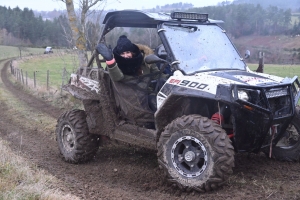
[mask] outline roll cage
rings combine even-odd
[[[135,10],[123,10],[121,11],[116,11],[107,13],[103,21],[104,27],[100,35],[98,43],[105,42],[104,36],[113,29],[117,27],[122,27],[145,28],[157,28],[159,37],[160,36],[161,40],[165,47],[166,51],[170,53],[169,57],[172,62],[174,59],[172,55],[171,50],[166,39],[162,33],[161,35],[161,23],[165,22],[177,24],[218,24],[224,22],[220,20],[214,20],[210,19],[203,21],[195,20],[191,20],[183,19],[185,20],[172,19],[171,13],[153,13]],[[87,66],[90,67],[95,58],[98,58],[97,53],[95,50]]]

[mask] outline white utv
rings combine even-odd
[[[69,83],[63,87],[69,93],[83,102],[84,110],[73,110],[66,112],[59,117],[56,129],[58,145],[61,153],[67,162],[75,163],[86,162],[94,157],[102,138],[106,137],[148,149],[157,150],[158,163],[165,172],[167,179],[187,191],[194,190],[202,192],[209,191],[217,188],[224,184],[233,171],[234,163],[234,154],[238,152],[251,152],[256,153],[263,151],[268,156],[285,161],[299,161],[300,153],[300,142],[299,138],[300,124],[299,109],[297,105],[299,97],[299,82],[296,76],[292,78],[284,78],[251,71],[227,36],[225,31],[218,24],[223,22],[209,19],[207,14],[175,12],[170,14],[158,13],[150,13],[140,11],[126,10],[120,11],[108,12],[103,22],[104,26],[98,43],[106,43],[108,34],[117,27],[129,27],[155,29],[161,41],[160,49],[156,51],[160,55],[150,55],[144,58],[147,63],[157,63],[160,67],[159,73],[134,77],[126,81],[112,82],[105,67],[105,60],[101,59],[96,50],[87,66],[82,66],[76,73],[72,74]],[[155,94],[157,110],[149,109],[148,96]],[[171,70],[168,78],[160,78],[155,81],[150,76],[157,76],[164,72],[167,67]],[[148,89],[150,85],[156,85],[150,95]],[[97,67],[92,66],[96,61]]]

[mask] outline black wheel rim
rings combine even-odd
[[[208,160],[207,156],[207,151],[205,147],[201,142],[201,141],[196,138],[192,136],[183,136],[185,137],[181,137],[175,141],[172,147],[171,151],[171,155],[172,163],[176,170],[182,175],[186,177],[190,177],[190,178],[199,176],[203,173],[207,166],[207,160]]]
[[[62,143],[64,148],[67,152],[71,152],[74,149],[75,145],[75,136],[72,129],[69,125],[64,125],[62,129],[61,135]]]

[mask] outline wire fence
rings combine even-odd
[[[41,71],[36,71],[32,72],[31,76],[28,75],[30,74],[26,71],[22,71],[24,70],[14,66],[12,61],[11,63],[10,61],[10,71],[11,73],[19,83],[29,88],[45,92],[54,93],[56,93],[59,89],[62,96],[62,86],[66,83],[67,83],[68,79],[70,76],[70,72],[67,71],[65,67],[62,69],[61,76],[61,83],[58,89],[57,84],[58,83],[55,83],[51,82],[51,75],[49,70],[45,71],[47,72]],[[32,77],[34,78],[28,78]]]

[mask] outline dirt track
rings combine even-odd
[[[108,145],[100,148],[94,160],[88,163],[79,165],[68,164],[61,159],[56,142],[54,138],[55,123],[57,118],[63,110],[50,106],[43,101],[25,92],[10,81],[7,68],[9,66],[7,61],[0,61],[1,76],[0,87],[0,95],[2,90],[7,90],[14,94],[15,98],[24,102],[28,107],[26,116],[17,112],[12,114],[9,107],[5,101],[0,101],[0,136],[4,139],[10,141],[10,145],[13,150],[18,151],[21,149],[21,155],[34,163],[62,181],[65,185],[62,190],[69,192],[83,199],[152,199],[225,199],[300,199],[300,163],[279,162],[266,158],[263,154],[255,155],[236,154],[236,162],[233,174],[226,185],[218,190],[203,194],[193,192],[189,193],[182,192],[168,184],[158,166],[155,152],[150,152],[121,145]],[[41,116],[39,120],[30,120]]]

